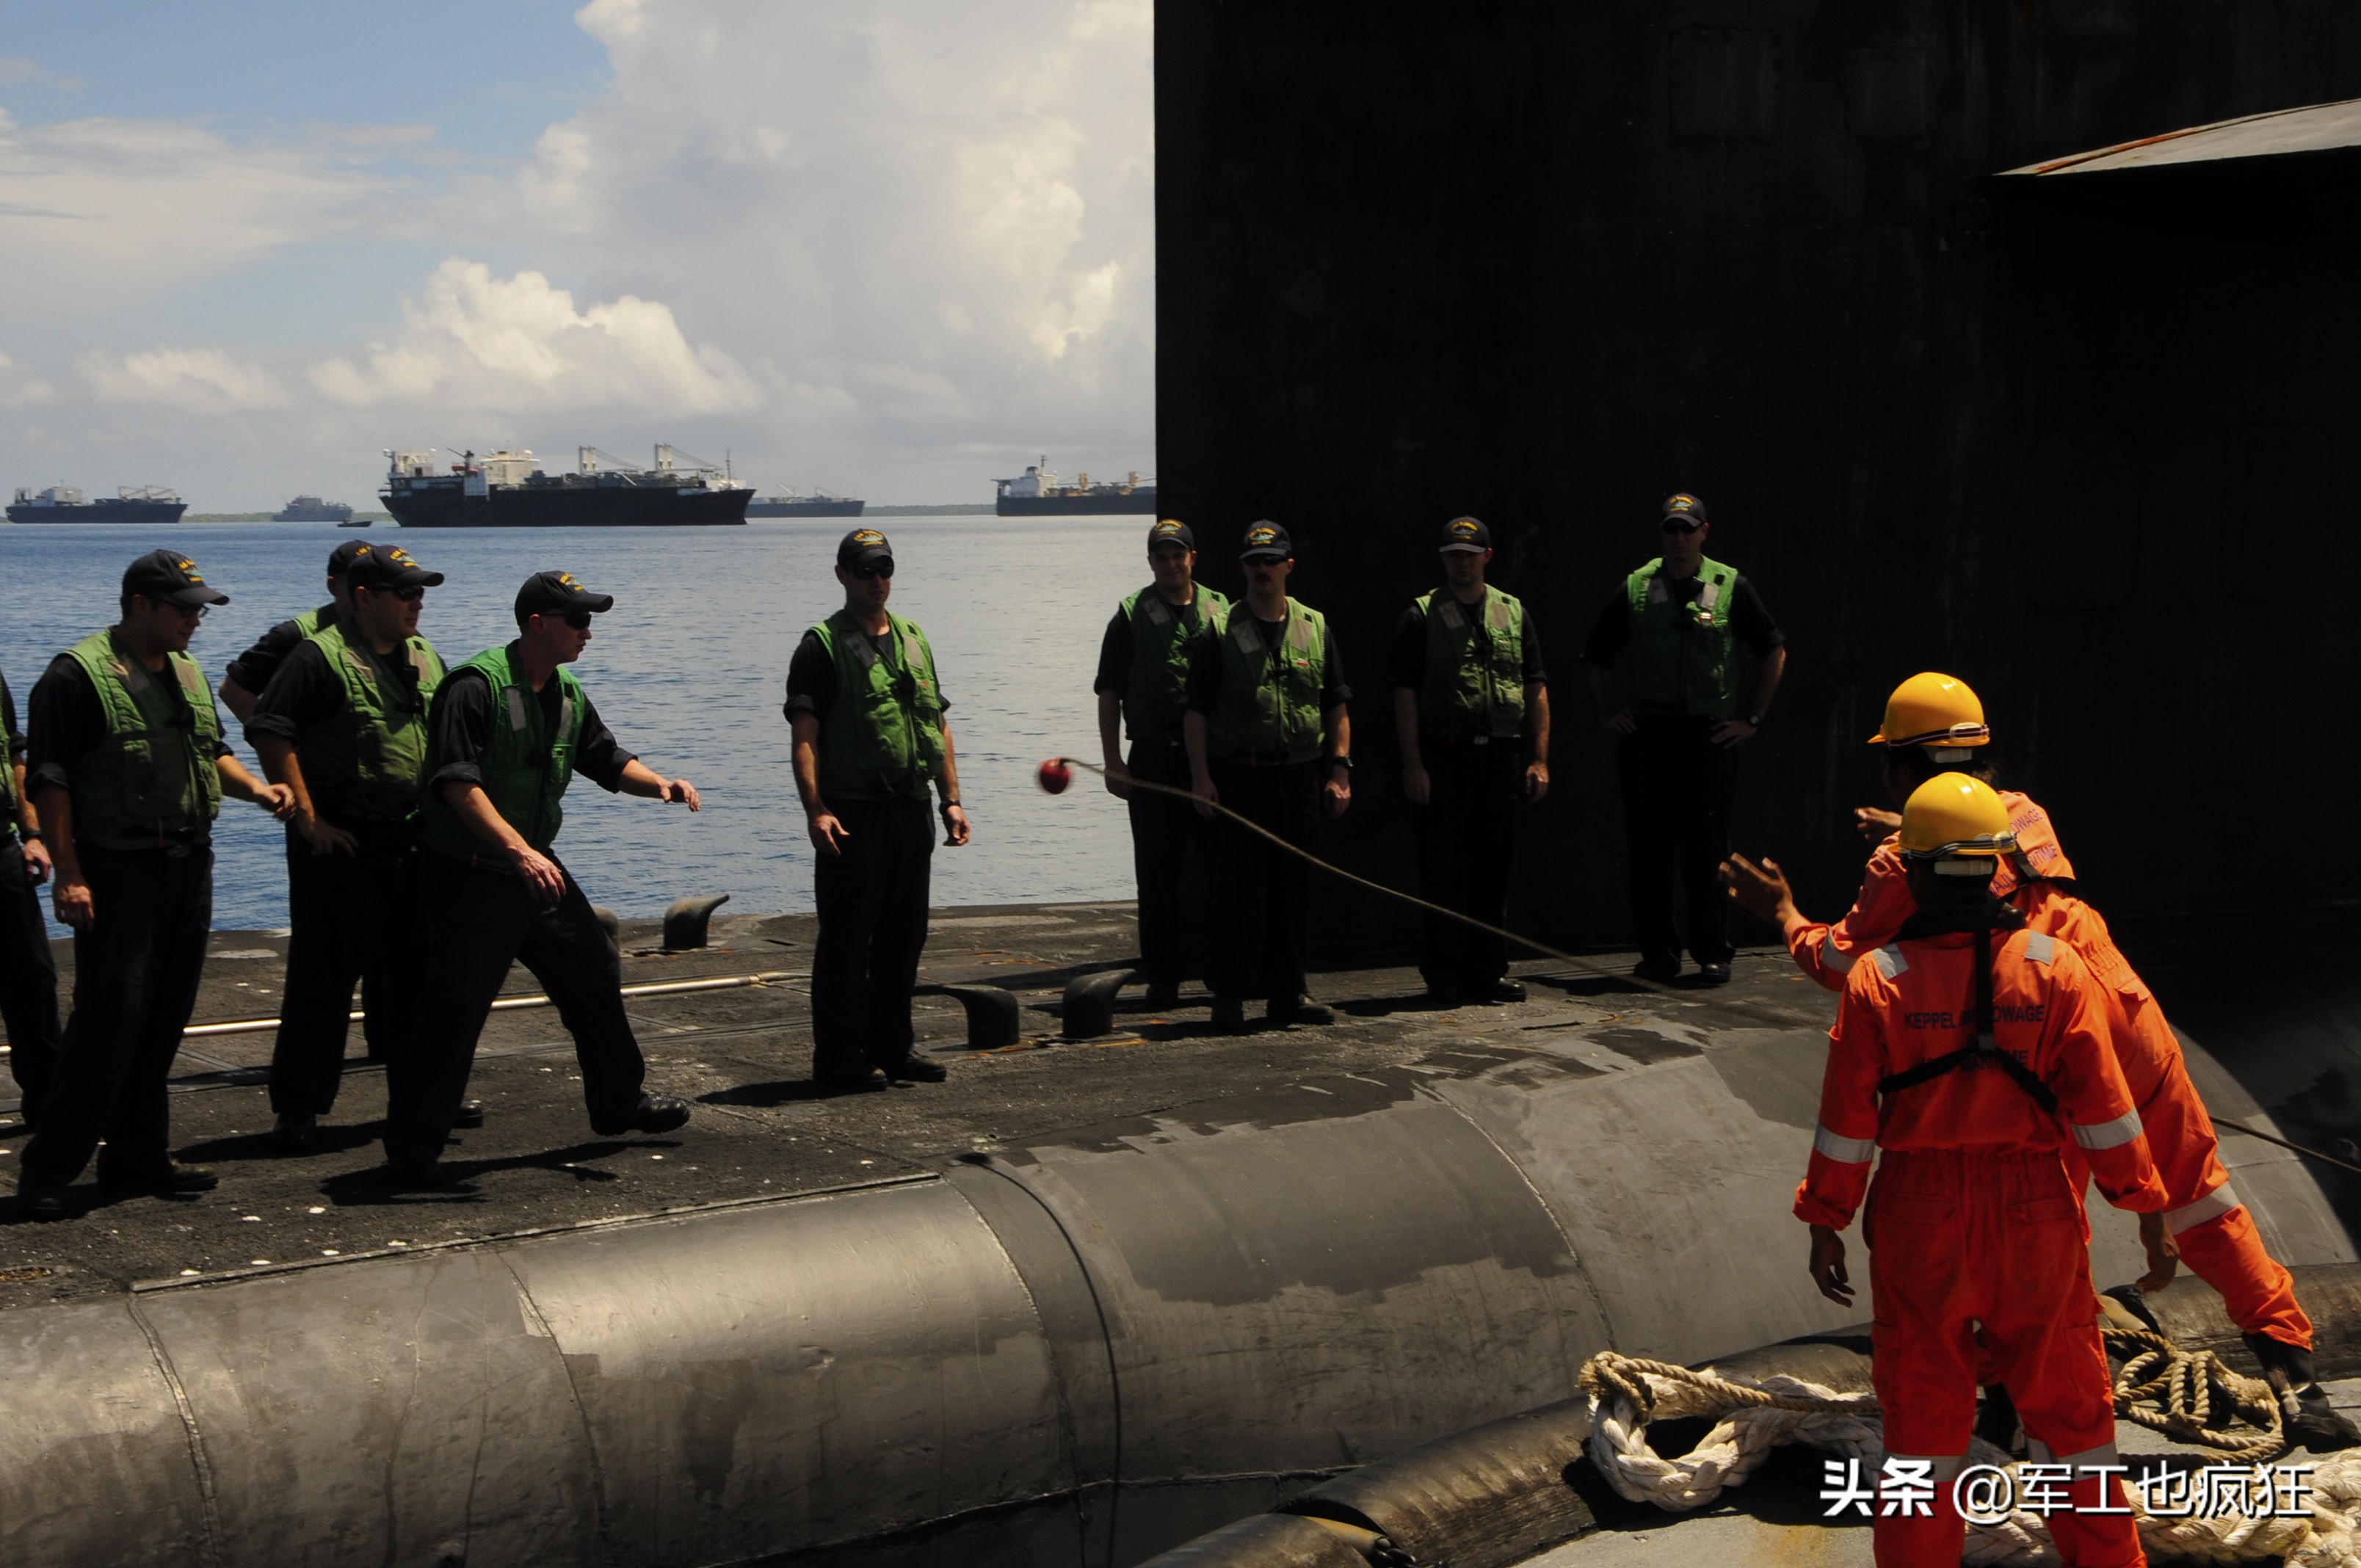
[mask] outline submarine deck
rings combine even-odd
[[[1118,1003],[1114,1033],[1086,1042],[1060,1039],[1062,988],[1077,973],[1123,965],[1135,950],[1130,905],[1111,903],[945,908],[934,915],[921,983],[991,983],[1017,993],[1023,1038],[1001,1050],[968,1050],[963,1013],[949,997],[920,996],[916,1010],[921,1050],[950,1066],[949,1082],[851,1095],[819,1091],[809,1080],[808,969],[816,922],[811,915],[717,917],[708,948],[664,954],[655,920],[622,923],[625,987],[762,974],[761,985],[628,997],[655,1091],[683,1094],[696,1108],[688,1126],[666,1136],[600,1138],[588,1130],[569,1039],[548,1007],[495,1011],[482,1038],[471,1090],[488,1107],[484,1128],[459,1134],[447,1157],[465,1184],[449,1191],[393,1191],[376,1180],[382,1069],[363,1059],[355,1025],[343,1095],[313,1153],[291,1158],[272,1151],[267,1086],[269,1029],[185,1039],[172,1082],[176,1154],[220,1171],[221,1188],[194,1199],[106,1198],[85,1178],[74,1190],[78,1216],[55,1225],[0,1227],[0,1310],[117,1292],[148,1282],[223,1277],[916,1177],[972,1152],[1192,1105],[1221,1122],[1271,1116],[1270,1096],[1353,1094],[1353,1073],[1402,1068],[1432,1079],[1511,1070],[1521,1059],[1587,1072],[1653,1059],[1717,1015],[1741,1027],[1826,1025],[1835,1000],[1802,978],[1775,946],[1744,951],[1726,989],[1663,993],[1543,959],[1513,966],[1531,992],[1525,1003],[1433,1011],[1414,968],[1370,968],[1321,974],[1314,990],[1341,1013],[1331,1027],[1257,1027],[1237,1038],[1210,1032],[1208,995],[1191,984],[1175,1010],[1155,1014],[1136,988]],[[273,1017],[284,968],[283,935],[216,931],[192,1027]],[[26,1133],[12,1100],[0,1101],[0,1168],[9,1187]],[[58,943],[61,1003],[71,995],[71,945]],[[520,966],[504,994],[530,997],[539,986]],[[1619,972],[1631,957],[1606,953],[1595,961]]]

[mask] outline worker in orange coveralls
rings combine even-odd
[[[2180,1044],[2152,993],[2116,948],[2103,917],[2078,895],[2072,869],[2042,807],[2020,793],[2000,791],[2017,846],[1994,872],[1993,893],[2016,905],[2033,929],[2069,941],[2106,989],[2111,1038],[2170,1201],[2164,1212],[2140,1218],[2149,1270],[2138,1283],[2143,1291],[2159,1289],[2172,1278],[2176,1256],[2218,1293],[2279,1395],[2290,1440],[2323,1453],[2361,1443],[2361,1430],[2335,1410],[2317,1381],[2312,1359],[2313,1326],[2295,1298],[2291,1275],[2269,1255],[2218,1157],[2217,1138],[2208,1113],[2187,1072]],[[1881,835],[1853,909],[1833,927],[1811,921],[1799,911],[1775,861],[1756,865],[1737,855],[1724,868],[1734,895],[1746,908],[1779,925],[1800,968],[1828,989],[1840,990],[1859,957],[1888,941],[1916,909],[1889,813],[1864,807],[1856,813],[1865,834]],[[1980,700],[1965,684],[1940,674],[1920,674],[1894,689],[1874,744],[1885,747],[1887,788],[1897,803],[1936,773],[1967,764],[1991,739]]]
[[[2147,1212],[2168,1201],[2107,1034],[2105,990],[2069,943],[2026,927],[2024,915],[1989,892],[1995,867],[2015,847],[2006,807],[1988,784],[1961,773],[1942,773],[1913,792],[1904,811],[1899,850],[1918,912],[1850,972],[1831,1038],[1812,1155],[1794,1210],[1811,1228],[1810,1274],[1824,1297],[1851,1305],[1841,1231],[1869,1191],[1863,1234],[1870,1247],[1874,1377],[1887,1455],[1872,1541],[1880,1567],[1959,1563],[1965,1532],[1951,1493],[1970,1443],[1981,1354],[2013,1391],[2037,1461],[2072,1467],[2067,1510],[2048,1515],[2050,1531],[2065,1563],[2110,1568],[2146,1562],[2119,1479],[2111,1387],[2087,1261],[2087,1224],[2060,1149],[2079,1146],[2102,1193],[2116,1206]],[[1872,1189],[1870,1160],[1884,1150]]]

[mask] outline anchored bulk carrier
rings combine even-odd
[[[757,498],[749,504],[745,514],[750,518],[803,518],[861,517],[866,503],[862,499],[840,497],[818,488],[807,497],[790,488],[776,495]]]
[[[114,499],[87,499],[80,488],[56,485],[35,493],[27,488],[17,488],[14,502],[5,509],[7,519],[16,523],[178,523],[187,504],[170,488],[150,486],[121,488]]]
[[[1001,516],[1092,515],[1157,512],[1157,487],[1153,477],[1143,483],[1135,470],[1121,482],[1093,482],[1087,473],[1079,474],[1072,484],[1060,484],[1057,475],[1048,469],[1045,455],[1038,465],[1028,466],[1023,476],[997,480],[996,514]]]
[[[280,522],[329,521],[343,525],[352,521],[354,509],[346,503],[327,501],[316,495],[299,494],[284,508],[272,515],[270,521]]]
[[[433,451],[389,451],[390,469],[380,499],[396,521],[405,527],[614,526],[683,526],[743,524],[753,489],[729,477],[725,469],[658,444],[653,466],[642,469],[592,446],[580,447],[577,471],[551,476],[540,468],[531,450],[499,450],[480,457],[469,449],[456,462],[438,466]]]

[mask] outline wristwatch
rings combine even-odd
[[[1350,773],[1355,765],[1353,759],[1348,755],[1329,756],[1323,760],[1326,764],[1333,767],[1342,767]]]
[[[1762,716],[1758,714],[1749,714],[1746,721],[1752,727],[1759,729],[1763,724],[1763,720]]]

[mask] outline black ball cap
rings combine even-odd
[[[1291,540],[1287,529],[1266,520],[1256,522],[1246,531],[1239,559],[1243,561],[1288,559],[1292,555]]]
[[[1678,518],[1692,521],[1701,527],[1709,525],[1705,505],[1700,498],[1686,492],[1676,492],[1667,498],[1664,505],[1663,520]]]
[[[445,575],[423,568],[401,547],[382,548],[364,543],[345,574],[350,588],[390,589],[439,586],[445,581]]]
[[[540,572],[526,580],[516,598],[514,609],[520,622],[533,615],[563,616],[580,612],[601,613],[612,609],[613,596],[594,594],[578,583],[567,571],[555,570]]]
[[[356,539],[343,542],[333,551],[328,562],[327,576],[341,577],[346,575],[355,560],[373,547],[368,541]]]
[[[121,592],[185,606],[209,606],[228,604],[229,596],[205,585],[192,561],[174,551],[158,550],[133,562],[123,576]]]
[[[1438,549],[1443,553],[1481,553],[1492,547],[1488,526],[1472,516],[1462,516],[1444,525]]]
[[[893,559],[892,548],[883,532],[870,528],[858,528],[849,532],[840,540],[837,554],[837,564],[840,566],[864,565]]]
[[[1185,523],[1174,519],[1165,519],[1158,521],[1150,530],[1147,544],[1151,550],[1159,543],[1175,543],[1192,553],[1196,548],[1192,531]]]

